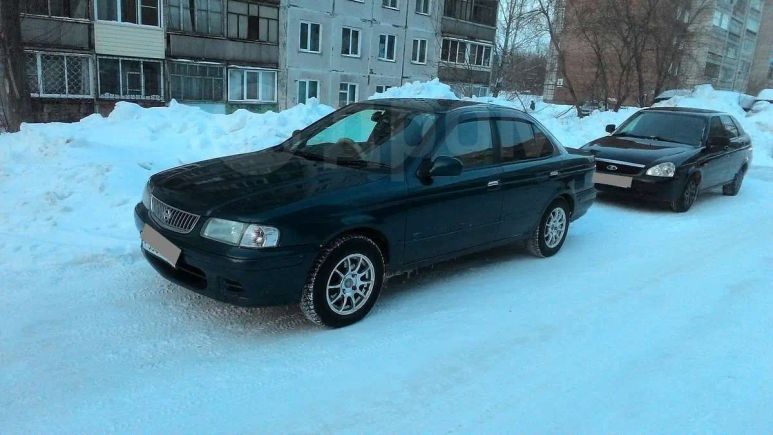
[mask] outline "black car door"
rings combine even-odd
[[[501,169],[497,163],[490,120],[485,118],[465,120],[449,128],[448,134],[441,138],[436,148],[428,157],[427,163],[440,156],[449,156],[459,159],[464,166],[461,175],[433,177],[430,181],[421,179],[414,174],[407,174],[410,200],[406,220],[406,262],[413,262],[455,252],[490,242],[497,238],[501,219],[502,202],[499,190]]]
[[[501,179],[503,202],[503,214],[501,230],[502,237],[517,237],[533,230],[537,224],[544,210],[560,188],[559,164],[554,157],[557,150],[540,128],[529,121],[518,119],[496,119],[494,124],[501,157],[503,171]]]
[[[725,182],[731,181],[735,175],[745,162],[745,154],[740,151],[750,145],[750,138],[742,130],[738,128],[734,120],[728,115],[721,115],[720,119],[726,130],[730,139],[730,151],[722,158],[723,168],[723,177]]]
[[[711,149],[707,147],[703,155],[699,164],[701,169],[702,175],[701,188],[705,189],[716,186],[725,182],[726,178],[727,167],[729,164],[726,158],[730,150],[729,149]],[[710,121],[709,128],[708,141],[715,137],[720,137],[729,138],[729,133],[726,129],[719,116],[713,116]]]

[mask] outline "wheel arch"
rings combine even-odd
[[[378,229],[370,226],[354,226],[356,227],[347,228],[336,233],[323,242],[322,247],[342,237],[350,235],[361,235],[367,237],[375,242],[381,250],[385,263],[388,264],[390,260],[390,244],[388,239],[384,233]]]

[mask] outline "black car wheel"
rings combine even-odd
[[[526,244],[527,249],[534,255],[538,257],[549,257],[555,255],[561,248],[565,240],[569,228],[570,214],[568,206],[565,200],[561,199],[557,199],[549,206],[543,215],[538,226]]]
[[[746,170],[743,166],[735,175],[731,182],[723,186],[722,190],[724,195],[729,196],[734,196],[738,194],[742,185]]]
[[[306,317],[314,323],[331,327],[342,327],[357,322],[367,315],[377,300],[384,282],[385,265],[381,250],[375,242],[367,237],[355,234],[341,237],[324,248],[315,262],[305,284],[300,306]]]
[[[676,199],[671,202],[670,206],[673,211],[681,213],[689,210],[697,199],[699,187],[699,180],[697,176],[692,176],[687,182],[681,194]]]

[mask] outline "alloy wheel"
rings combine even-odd
[[[567,219],[566,217],[566,213],[563,208],[559,207],[552,210],[545,223],[544,240],[546,246],[551,249],[556,247],[562,241],[566,228]]]
[[[327,282],[326,293],[327,304],[332,311],[340,315],[347,315],[358,311],[369,299],[375,285],[375,268],[367,256],[360,254],[351,254],[342,259],[333,269]]]

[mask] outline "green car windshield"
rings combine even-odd
[[[433,124],[436,116],[432,114],[401,109],[374,106],[370,107],[365,106],[348,111],[339,112],[325,123],[293,141],[288,150],[299,156],[337,164],[379,169],[387,169],[399,166],[403,163],[408,152],[420,143]]]

